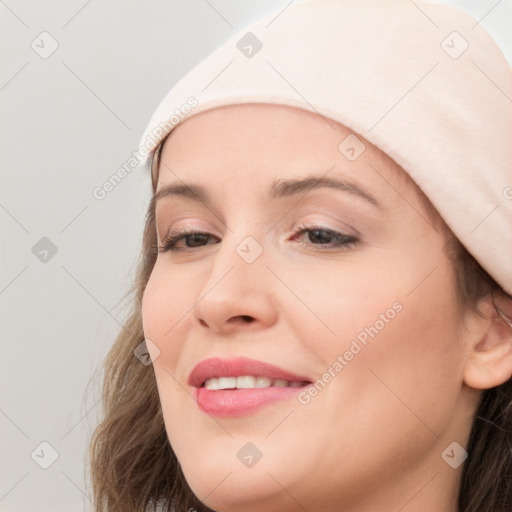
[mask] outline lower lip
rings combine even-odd
[[[291,398],[301,391],[302,391],[308,386],[296,387],[276,387],[272,386],[267,388],[259,388],[228,390],[209,390],[203,387],[197,389],[197,402],[200,408],[211,415],[222,417],[241,416],[258,410],[265,406],[274,402]]]

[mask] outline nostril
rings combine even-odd
[[[254,318],[248,315],[241,315],[241,318],[245,321],[249,323],[253,321],[254,319]]]

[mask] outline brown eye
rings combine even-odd
[[[357,244],[359,241],[357,238],[329,229],[317,226],[302,226],[294,233],[293,237],[297,239],[297,235],[307,235],[308,241],[299,240],[300,243],[307,246],[316,246],[332,248],[346,247]]]
[[[208,238],[215,238],[207,233],[201,232],[184,232],[180,231],[178,232],[171,232],[162,242],[161,246],[158,248],[159,252],[175,252],[186,251],[204,245],[209,245],[202,243],[208,240]],[[178,247],[178,243],[183,239],[185,240],[185,247]]]

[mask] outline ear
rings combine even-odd
[[[469,311],[466,316],[466,331],[465,335],[468,345],[468,356],[464,370],[464,381],[468,386],[478,389],[489,389],[501,385],[512,377],[512,324],[505,317],[511,318],[512,306],[512,298],[500,293],[498,297],[491,294],[478,302],[476,311]]]

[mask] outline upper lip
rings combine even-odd
[[[188,383],[195,387],[201,387],[208,378],[233,376],[235,377],[249,375],[267,377],[273,379],[281,379],[289,381],[310,382],[309,378],[297,375],[271,364],[244,357],[240,357],[229,359],[215,357],[206,359],[197,364],[189,375]]]

